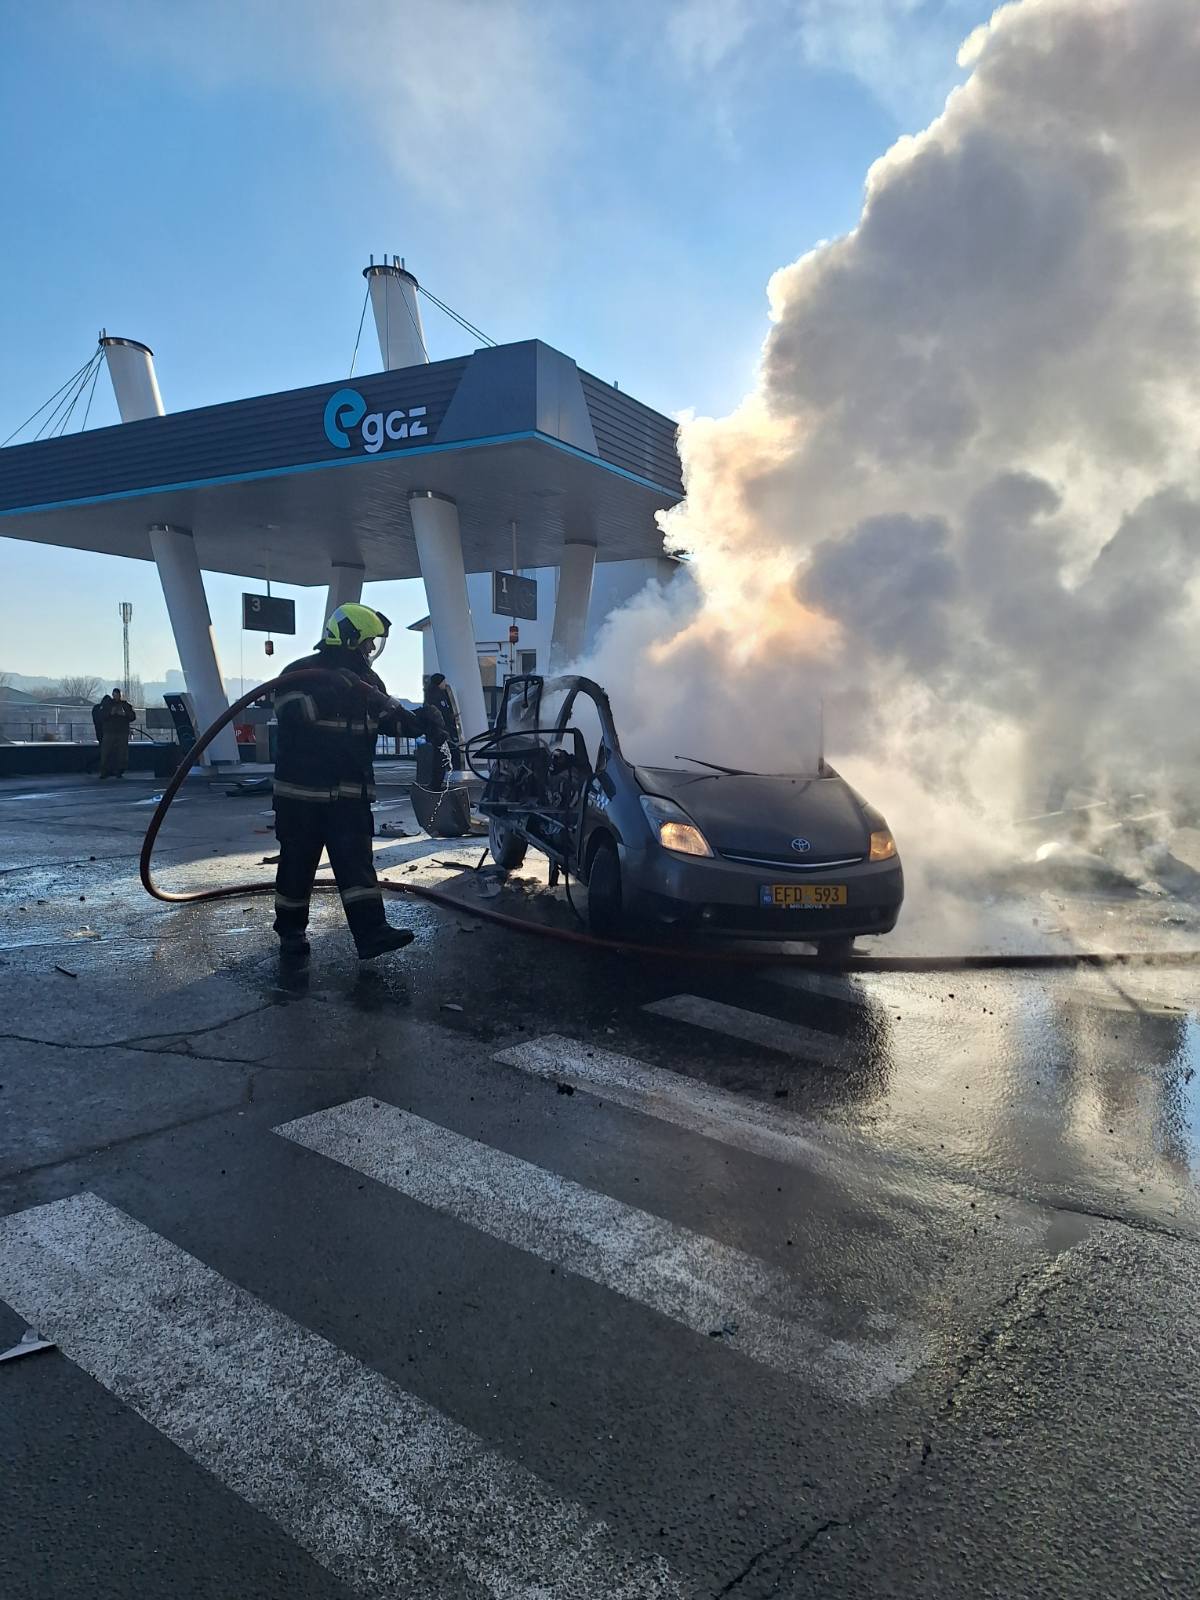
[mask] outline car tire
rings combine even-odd
[[[840,936],[816,941],[817,952],[820,957],[827,960],[841,960],[849,957],[854,954],[855,936]]]
[[[588,878],[588,929],[595,937],[608,939],[618,937],[624,930],[625,922],[620,863],[615,845],[605,839],[598,847],[593,857]]]
[[[510,871],[519,868],[525,860],[527,845],[526,840],[513,830],[493,817],[488,820],[488,835],[490,852],[495,863],[503,870]]]

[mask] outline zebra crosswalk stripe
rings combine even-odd
[[[699,996],[683,994],[648,1003],[642,1008],[647,1012],[723,1034],[791,1056],[832,1062],[840,1053],[840,1045],[836,1037],[795,1023],[782,1021],[764,1014]]]
[[[873,1313],[856,1339],[833,1335],[821,1323],[833,1317],[795,1278],[742,1251],[617,1200],[388,1104],[363,1097],[278,1127],[275,1132],[506,1243],[561,1266],[704,1335],[719,1335],[725,1344],[766,1365],[795,1376],[836,1397],[859,1404],[874,1400],[910,1377],[924,1359],[924,1342],[910,1326]]]
[[[497,1052],[492,1059],[546,1080],[569,1082],[602,1095],[606,1100],[750,1153],[805,1167],[829,1165],[834,1159],[829,1138],[799,1117],[778,1108],[769,1109],[748,1098],[625,1055],[581,1043],[559,1035],[546,1035]]]
[[[803,969],[793,970],[786,968],[767,967],[756,975],[763,980],[805,993],[818,995],[855,1006],[865,1006],[872,997],[871,991],[856,977]]]
[[[456,1423],[93,1194],[84,1193],[0,1219],[0,1296],[88,1373],[248,1502],[275,1519],[314,1558],[343,1581],[371,1598],[480,1592],[500,1600],[683,1600],[684,1591],[661,1558],[626,1554],[607,1528]]]

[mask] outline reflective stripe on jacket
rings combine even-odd
[[[282,684],[275,694],[278,737],[274,785],[275,798],[327,805],[341,800],[372,801],[375,797],[373,758],[380,724],[368,705],[369,693],[387,694],[382,682],[372,673],[358,652],[329,647],[288,665],[280,676],[310,671],[352,674],[364,687],[360,690],[334,677],[306,680],[292,688]]]

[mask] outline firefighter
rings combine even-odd
[[[274,784],[274,806],[279,846],[274,923],[284,959],[303,960],[310,950],[306,936],[311,890],[323,848],[328,855],[359,958],[365,961],[410,944],[413,932],[388,924],[373,864],[371,803],[375,797],[373,757],[378,731],[443,740],[446,734],[436,712],[426,707],[414,713],[390,697],[371,665],[385,645],[390,628],[389,619],[362,604],[346,604],[332,613],[313,655],[290,663],[280,676],[317,671],[328,675],[278,687],[274,704],[279,727]]]

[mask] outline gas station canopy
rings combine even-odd
[[[600,562],[654,557],[663,550],[655,513],[676,503],[683,494],[673,421],[578,368],[570,358],[536,340],[477,350],[469,356],[141,420],[0,450],[0,536],[151,560],[150,528],[160,524],[190,529],[202,569],[298,584],[326,584],[332,563],[362,567],[365,583],[421,576],[408,498],[428,492],[457,503],[466,571],[509,567],[515,520],[522,567],[557,566],[566,541],[591,543]]]

